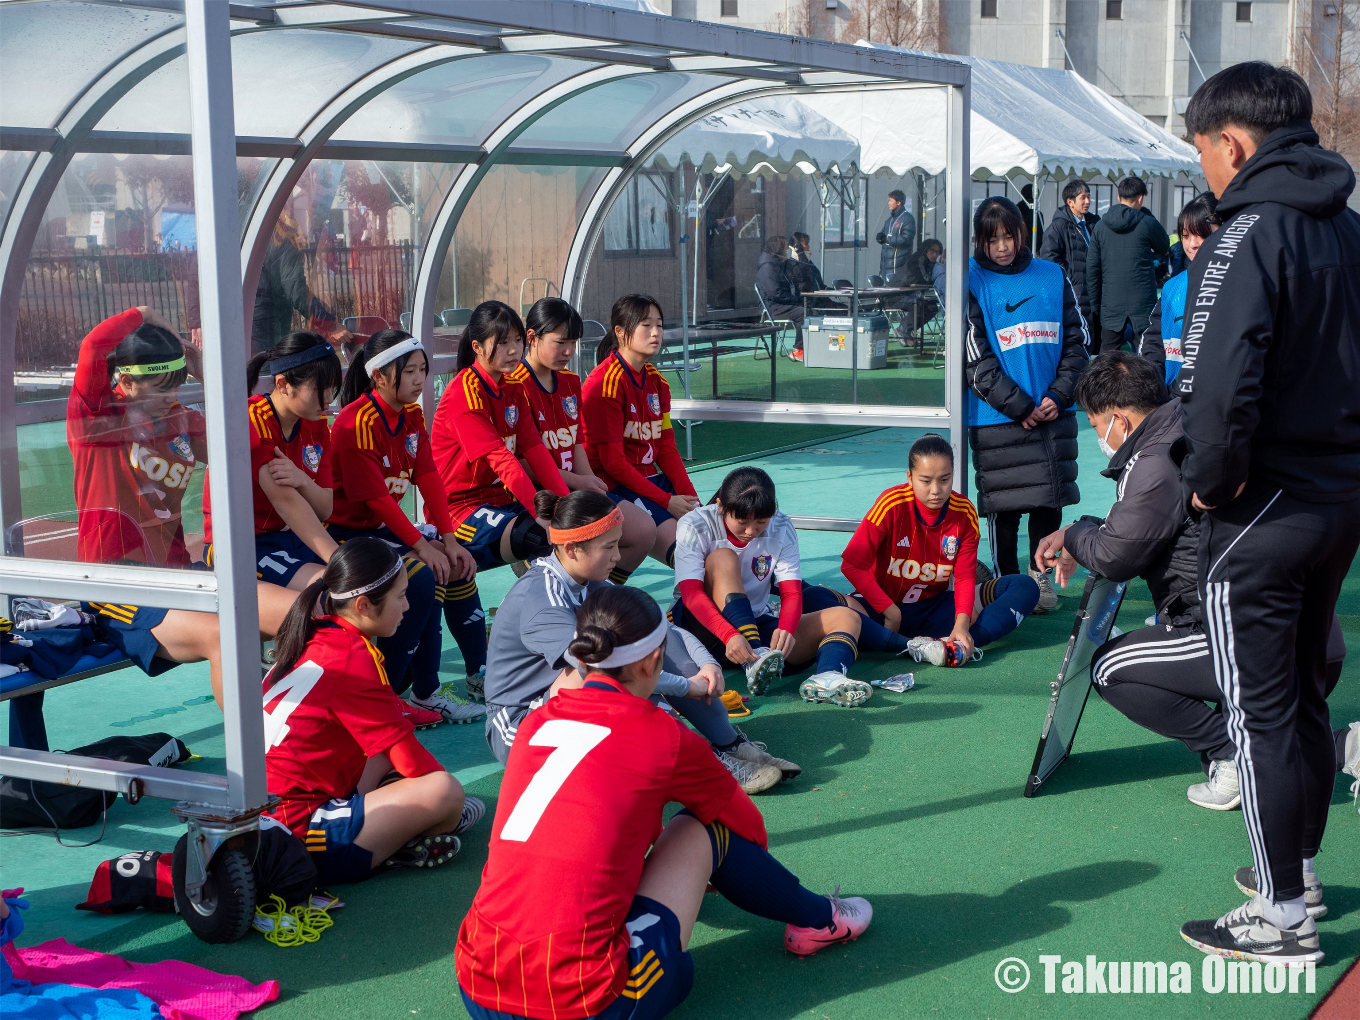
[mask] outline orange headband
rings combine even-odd
[[[553,545],[564,545],[569,542],[582,542],[594,539],[623,524],[623,515],[620,509],[616,506],[604,517],[594,522],[571,529],[559,529],[549,526],[548,533],[550,541]]]

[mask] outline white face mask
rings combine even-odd
[[[1104,456],[1111,460],[1118,450],[1108,444],[1108,438],[1117,419],[1112,415],[1108,426],[1104,435],[1098,441],[1098,446]],[[1127,427],[1125,427],[1125,439],[1127,439]]]

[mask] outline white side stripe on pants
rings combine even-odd
[[[1210,654],[1208,638],[1205,634],[1195,634],[1169,641],[1136,643],[1117,649],[1096,661],[1093,667],[1092,677],[1095,684],[1104,686],[1114,671],[1131,666],[1156,662],[1166,664],[1200,658]]]

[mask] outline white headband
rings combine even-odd
[[[412,337],[379,353],[365,363],[365,370],[369,375],[403,356],[414,351],[424,351],[419,339]]]
[[[656,629],[644,638],[629,644],[616,647],[606,659],[597,663],[583,663],[569,654],[564,657],[580,670],[619,668],[641,660],[662,645],[666,640],[669,629],[669,624],[664,614]]]
[[[393,565],[382,577],[367,585],[345,592],[328,592],[333,601],[346,601],[368,593],[380,587],[395,576],[403,562],[400,554]]]

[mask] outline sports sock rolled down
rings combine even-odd
[[[836,671],[844,673],[856,659],[858,649],[856,638],[851,634],[839,631],[828,634],[822,641],[818,649],[816,668],[818,673]]]
[[[615,567],[610,571],[608,579],[612,583],[618,585],[626,584],[634,571],[624,569],[620,567]]]
[[[832,908],[829,900],[804,888],[796,877],[765,850],[731,831],[719,821],[706,826],[713,854],[713,870],[710,881],[720,894],[736,906],[752,914],[799,927],[826,928],[832,924]]]
[[[726,604],[722,610],[723,617],[736,628],[752,647],[760,646],[761,642],[759,631],[749,597],[743,594],[729,594],[726,599]]]
[[[997,640],[1014,630],[1036,608],[1039,597],[1038,584],[1026,574],[1001,575],[988,581],[981,586],[982,601],[985,607],[971,627],[970,632],[978,648]]]
[[[446,598],[446,587],[436,585],[433,592],[434,598],[423,629],[418,646],[411,659],[412,691],[416,698],[427,698],[436,692],[440,687],[439,670],[442,654],[442,611]]]
[[[412,666],[427,632],[427,623],[432,615],[437,619],[436,586],[433,570],[413,555],[408,555],[403,562],[409,579],[406,594],[408,607],[396,632],[391,637],[379,638],[375,642],[384,658],[384,666],[394,691],[399,694],[404,693],[408,667]],[[437,686],[437,666],[440,644],[436,633],[434,642],[435,682]],[[428,672],[429,652],[422,657],[421,667]],[[420,687],[423,678],[417,675],[413,685]]]
[[[465,580],[454,580],[447,586],[444,607],[444,618],[449,630],[458,646],[464,660],[466,673],[470,676],[476,673],[487,662],[487,643],[484,613],[475,579],[470,578]]]

